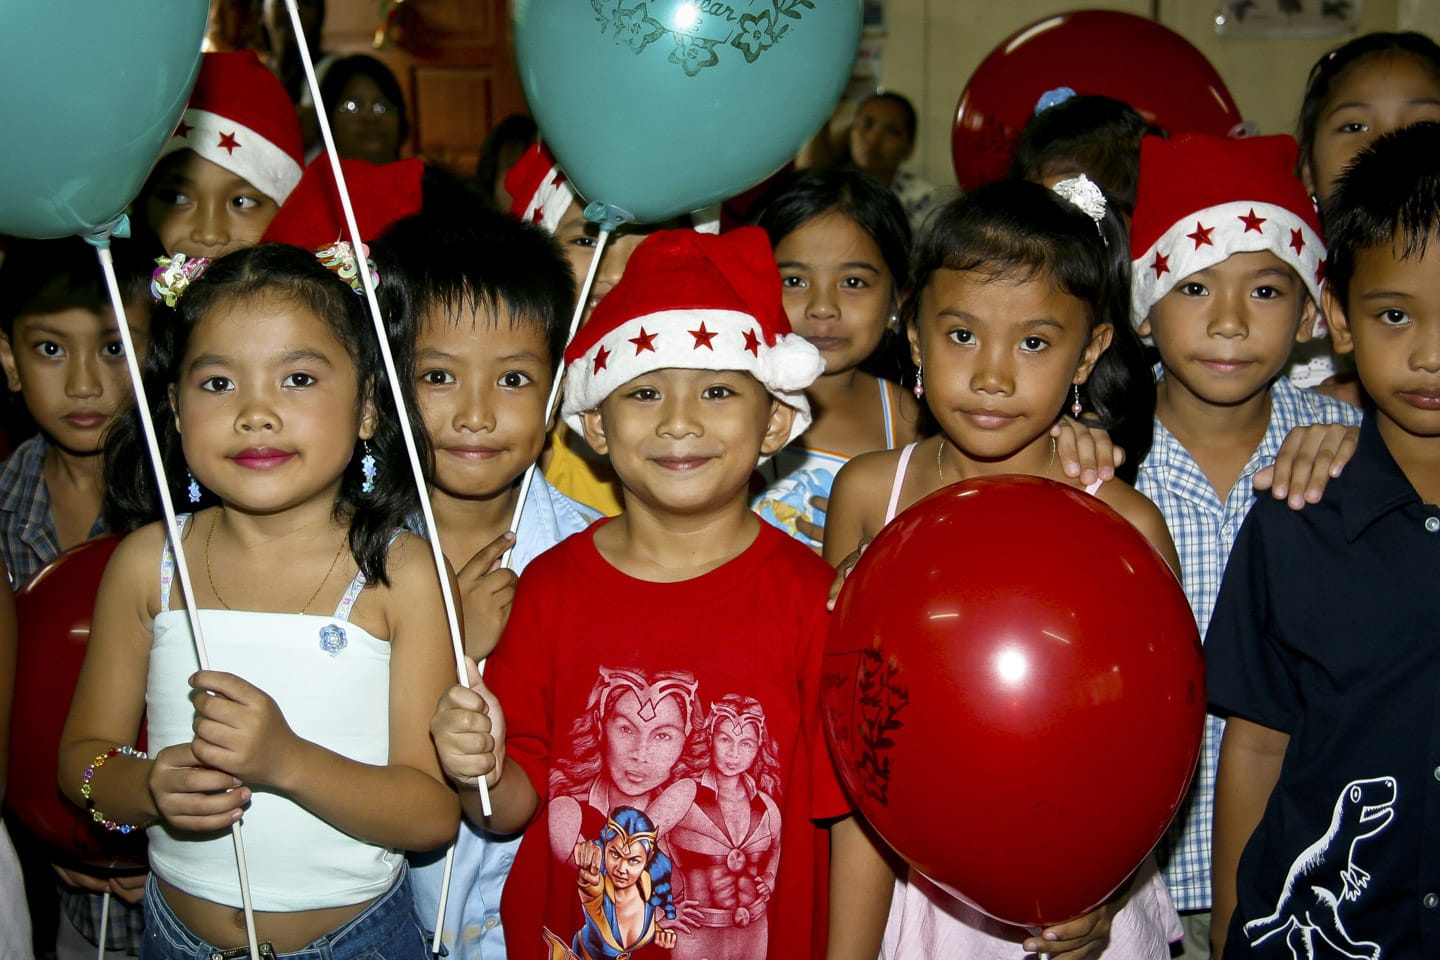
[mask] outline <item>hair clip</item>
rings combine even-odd
[[[212,261],[207,257],[190,257],[177,253],[173,257],[163,256],[156,259],[157,267],[152,275],[151,290],[152,298],[158,302],[163,300],[167,307],[175,307],[180,297],[192,282],[200,277]]]
[[[1104,241],[1105,237],[1101,224],[1107,210],[1107,202],[1103,191],[1083,173],[1073,177],[1060,181],[1054,185],[1053,191],[1079,209],[1094,221],[1098,233]]]
[[[1040,96],[1032,114],[1037,115],[1050,108],[1071,99],[1077,95],[1075,90],[1067,86],[1062,86],[1047,91]]]
[[[364,295],[364,285],[359,276],[358,261],[351,243],[341,240],[328,247],[316,251],[316,256],[325,267],[333,271],[358,294]],[[362,244],[361,249],[365,255],[373,285],[378,287],[380,283],[380,275],[369,258],[370,252],[368,246]]]

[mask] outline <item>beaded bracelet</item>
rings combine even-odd
[[[95,758],[82,774],[81,796],[85,799],[86,807],[94,821],[109,831],[125,834],[144,828],[145,824],[134,825],[118,823],[105,817],[101,811],[96,808],[91,797],[93,776],[110,758],[121,755],[143,760],[148,758],[147,753],[127,745],[111,748]]]

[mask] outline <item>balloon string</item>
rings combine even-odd
[[[111,250],[107,244],[95,247],[104,276],[123,347],[149,457],[156,481],[168,538],[185,600],[185,607],[200,670],[210,670],[208,658],[188,565],[182,546],[178,521],[145,389],[122,295],[116,278]],[[235,849],[244,917],[251,960],[260,960],[240,822],[236,821],[231,828]]]
[[[98,929],[97,946],[97,960],[105,960],[106,946],[108,935],[109,916],[112,893],[107,889],[102,895],[101,915]]]
[[[566,350],[578,331],[588,299],[600,266],[607,241],[614,229],[614,224],[604,224],[600,229],[585,280],[580,289],[566,339]],[[531,464],[524,474],[509,528],[510,532],[517,535],[521,518],[534,477],[538,471],[538,460]],[[557,411],[557,403],[562,389],[565,373],[564,354],[563,350],[545,407],[545,425],[549,424]],[[501,558],[501,565],[508,569],[515,546],[511,545]]]

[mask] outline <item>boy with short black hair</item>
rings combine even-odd
[[[1140,334],[1152,338],[1158,352],[1156,413],[1151,450],[1140,467],[1135,486],[1161,509],[1180,555],[1183,585],[1203,637],[1234,539],[1256,499],[1252,483],[1256,474],[1274,463],[1289,432],[1312,424],[1358,424],[1360,412],[1334,399],[1296,386],[1282,375],[1294,342],[1308,338],[1317,311],[1324,250],[1312,204],[1293,171],[1297,147],[1289,136],[1243,139],[1189,135],[1167,140],[1147,136],[1141,144],[1138,198],[1132,225],[1132,318]],[[1223,724],[1209,717],[1198,768],[1186,805],[1156,851],[1168,889],[1185,925],[1185,960],[1205,960],[1210,933],[1210,832],[1215,766]]]
[[[1402,960],[1440,955],[1440,878],[1434,793],[1439,733],[1435,708],[1440,662],[1429,601],[1439,576],[1440,491],[1440,255],[1432,245],[1440,234],[1440,124],[1420,124],[1383,137],[1352,164],[1324,211],[1331,256],[1324,301],[1339,352],[1354,351],[1360,380],[1375,404],[1362,425],[1356,454],[1319,503],[1296,513],[1264,500],[1251,513],[1232,551],[1206,641],[1211,709],[1228,718],[1220,759],[1215,808],[1213,942],[1226,958],[1341,956]]]
[[[717,238],[683,230],[658,232],[639,246],[622,278],[568,349],[564,415],[598,451],[607,452],[624,485],[625,510],[537,558],[521,579],[507,631],[488,665],[485,682],[495,694],[453,687],[431,722],[446,773],[465,785],[484,775],[490,784],[495,830],[527,830],[503,898],[512,955],[623,956],[651,945],[670,949],[677,960],[710,956],[806,957],[825,939],[815,822],[850,813],[835,778],[820,725],[818,688],[831,570],[809,550],[761,521],[748,509],[748,485],[755,466],[798,434],[810,420],[804,389],[823,369],[818,350],[788,330],[773,256],[762,230],[746,227]],[[844,876],[854,820],[835,825],[832,876]],[[856,914],[835,904],[832,931]],[[831,934],[832,948],[855,941]]]

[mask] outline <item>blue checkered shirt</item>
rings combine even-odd
[[[1203,638],[1208,627],[1228,557],[1243,522],[1256,498],[1252,485],[1253,475],[1273,462],[1286,435],[1296,427],[1322,423],[1360,424],[1361,411],[1333,398],[1296,386],[1283,376],[1272,385],[1270,422],[1264,437],[1222,502],[1191,455],[1156,417],[1151,452],[1139,468],[1135,488],[1152,500],[1163,514],[1179,555],[1184,589]],[[1202,911],[1211,909],[1211,849],[1215,781],[1223,721],[1208,715],[1197,773],[1180,814],[1155,851],[1172,900],[1179,911]],[[1156,381],[1164,378],[1157,366]]]

